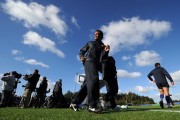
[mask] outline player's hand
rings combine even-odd
[[[110,50],[110,46],[108,45],[105,46],[105,51],[109,51]]]
[[[172,85],[174,85],[174,82],[171,82]]]
[[[154,83],[157,83],[155,82],[157,81],[153,80]]]
[[[86,58],[83,56],[80,58],[83,63],[86,61]]]

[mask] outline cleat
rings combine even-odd
[[[78,106],[75,104],[70,104],[69,108],[70,108],[75,111],[78,111]]]
[[[174,102],[172,100],[171,102],[172,106],[174,106]]]
[[[97,108],[95,108],[89,107],[88,111],[89,109],[89,112],[99,113],[103,110],[100,108],[95,107]]]
[[[171,107],[173,106],[168,106],[169,109],[173,108]]]
[[[163,101],[160,101],[159,103],[161,108],[164,109],[164,105]]]
[[[120,111],[120,108],[118,107],[113,108],[111,109],[116,112]]]

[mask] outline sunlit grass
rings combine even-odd
[[[38,109],[30,108],[26,109],[14,108],[0,108],[0,120],[161,120],[159,119],[166,120],[179,120],[180,118],[180,106],[175,106],[171,109],[166,109],[168,108],[162,109],[161,110],[159,106],[149,106],[147,107],[139,106],[131,107],[127,108],[129,109],[122,109],[118,112],[110,111],[112,110],[105,111],[100,114],[93,113],[89,112],[86,110],[81,110],[77,112],[74,111],[70,109],[66,108],[47,109],[45,108]]]

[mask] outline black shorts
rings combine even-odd
[[[158,88],[159,89],[163,89],[161,88],[165,87],[169,88],[169,84],[166,82],[164,83],[156,83],[156,84]]]

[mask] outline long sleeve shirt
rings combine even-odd
[[[162,67],[157,67],[151,71],[147,76],[152,82],[153,80],[151,76],[154,76],[155,81],[157,82],[155,83],[162,83],[167,82],[166,76],[172,83],[173,81],[173,80],[169,73]]]
[[[46,93],[47,88],[48,84],[47,85],[47,80],[43,80],[40,84],[39,88],[39,92],[44,93]]]
[[[2,84],[2,90],[11,91],[15,90],[14,89],[16,78],[13,76],[7,75],[9,76],[4,76],[0,79],[3,81]]]
[[[80,59],[82,56],[86,57],[86,60],[91,60],[97,63],[102,62],[105,56],[107,56],[108,52],[105,52],[104,49],[104,43],[103,45],[102,41],[89,41],[80,51],[79,55]]]
[[[37,82],[39,81],[40,75],[38,74],[30,74],[32,75],[28,75],[23,78],[24,79],[28,81],[28,83],[26,85],[26,89],[29,89],[33,91],[36,89]]]

